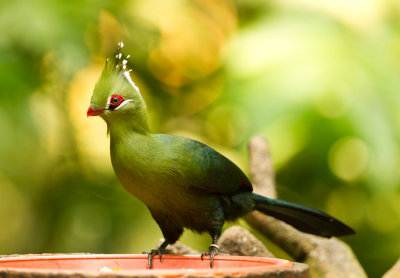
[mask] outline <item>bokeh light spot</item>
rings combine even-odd
[[[341,116],[348,110],[350,103],[349,94],[342,93],[338,92],[330,92],[332,93],[317,94],[314,102],[317,109],[320,114],[327,118],[337,118]]]
[[[143,2],[137,5],[137,11],[141,11],[138,15],[156,27],[160,33],[160,40],[149,52],[148,66],[151,73],[159,80],[166,85],[177,88],[182,87],[205,77],[220,67],[221,63],[220,57],[223,47],[230,35],[236,28],[236,20],[235,11],[232,5],[225,1],[203,1],[189,2],[176,1],[161,2],[159,0],[155,6],[154,0]],[[170,13],[165,11],[173,8],[180,12],[176,13]],[[182,32],[182,26],[185,26],[186,30],[190,30],[190,32]]]
[[[367,167],[369,162],[369,152],[368,148],[365,143],[361,140],[357,138],[353,137],[345,137],[335,142],[330,150],[329,155],[329,165],[333,173],[340,178],[347,181],[351,181],[355,180],[363,174]]]
[[[11,246],[21,248],[26,242],[23,240],[30,222],[29,219],[30,214],[25,200],[21,194],[13,184],[0,172],[0,243],[0,253]]]
[[[69,96],[69,110],[72,122],[75,129],[75,133],[77,137],[78,147],[82,155],[82,159],[86,162],[84,164],[89,170],[93,170],[96,172],[112,172],[112,169],[109,156],[109,140],[106,134],[106,125],[100,117],[93,117],[87,118],[86,113],[90,103],[90,99],[95,85],[98,79],[102,69],[103,64],[93,64],[77,73],[71,83],[68,96]]]
[[[263,130],[261,134],[266,138],[267,138],[271,146],[272,155],[275,167],[278,169],[290,160],[294,156],[303,149],[308,140],[308,136],[306,127],[304,125],[297,121],[297,119],[290,116],[285,116],[278,119],[273,123]]]
[[[238,144],[243,140],[245,135],[247,131],[248,124],[246,114],[243,110],[237,107],[231,106],[219,106],[211,111],[208,115],[207,120],[205,124],[207,132],[211,139],[220,144],[231,146],[234,146]]]
[[[327,201],[327,212],[328,212],[347,224],[355,228],[356,226],[361,224],[365,217],[365,209],[367,205],[368,199],[365,193],[354,188],[346,187],[331,192]]]
[[[91,202],[82,202],[82,203],[66,208],[62,216],[62,220],[59,224],[58,228],[63,231],[61,238],[58,240],[58,244],[63,250],[67,250],[69,252],[77,252],[77,250],[83,250],[90,251],[95,246],[100,244],[102,240],[104,240],[112,230],[112,224],[111,215],[106,208],[97,203]]]
[[[370,226],[375,230],[382,233],[389,233],[395,230],[398,230],[400,225],[400,218],[396,206],[399,201],[396,195],[382,194],[373,195],[367,204],[367,219]]]

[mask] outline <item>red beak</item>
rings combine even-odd
[[[89,107],[87,111],[87,117],[92,116],[96,116],[104,112],[104,109],[94,109],[91,107]]]

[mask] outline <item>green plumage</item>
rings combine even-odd
[[[167,245],[176,241],[181,235],[185,227],[198,232],[207,232],[213,237],[213,243],[210,247],[210,262],[219,251],[215,245],[225,221],[234,220],[254,210],[258,210],[282,220],[303,231],[327,237],[344,235],[354,233],[353,230],[338,220],[322,212],[299,205],[258,195],[252,193],[252,185],[246,176],[235,164],[219,153],[204,144],[188,138],[170,135],[152,135],[148,128],[146,107],[138,89],[132,81],[126,60],[121,53],[122,42],[113,56],[108,59],[104,70],[95,88],[87,116],[99,115],[106,121],[110,137],[110,147],[112,164],[119,181],[127,191],[145,203],[153,217],[160,227],[165,238],[165,242],[160,248],[149,253],[149,267],[151,267],[151,258],[157,254],[161,255]]]

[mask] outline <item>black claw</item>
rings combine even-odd
[[[153,256],[149,254],[148,257],[148,269],[152,269],[152,258]]]
[[[209,247],[209,251],[203,251],[201,254],[201,260],[203,260],[203,257],[206,255],[210,255],[210,268],[214,267],[213,266],[214,256],[220,254],[219,249],[219,247],[215,244],[211,244]]]
[[[147,254],[148,256],[148,268],[151,269],[152,269],[152,260],[154,256],[158,255],[161,263],[162,253],[163,255],[163,250],[157,249],[152,249],[151,251],[147,252],[148,251],[143,251],[142,254]]]
[[[148,256],[148,268],[151,269],[152,269],[152,260],[155,255],[158,255],[161,263],[162,256],[166,247],[167,247],[169,243],[168,241],[164,241],[159,247],[158,249],[153,249],[148,252],[147,251],[143,251],[142,254],[147,254]]]

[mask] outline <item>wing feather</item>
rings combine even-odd
[[[176,169],[183,178],[184,184],[189,190],[193,190],[200,193],[209,194],[234,195],[243,192],[251,192],[253,189],[250,181],[237,165],[221,154],[208,146],[202,143],[192,139],[184,137],[169,135],[156,135],[162,140],[164,145],[168,146],[168,155],[173,163],[169,166]]]

